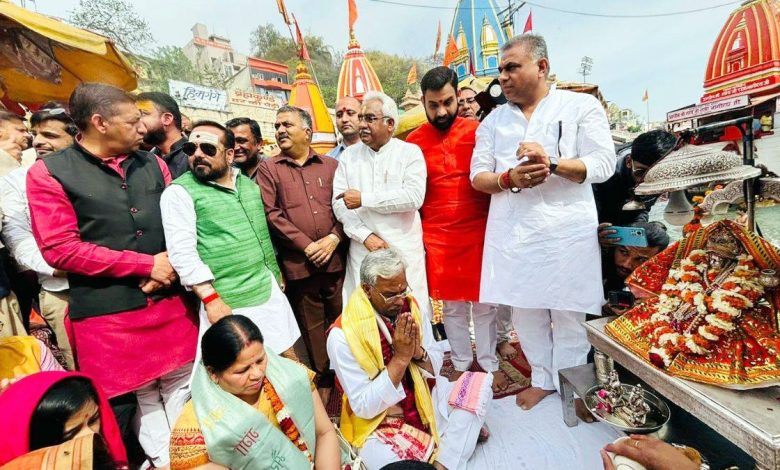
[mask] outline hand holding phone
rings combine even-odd
[[[636,227],[630,227],[610,226],[609,229],[612,233],[605,236],[605,241],[613,240],[612,244],[625,246],[646,247],[648,246],[646,234],[644,228]]]

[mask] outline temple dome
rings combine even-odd
[[[455,12],[449,34],[455,39],[459,54],[458,59],[449,65],[458,73],[460,81],[471,73],[478,77],[497,75],[498,55],[499,50],[507,40],[507,33],[503,26],[495,0],[459,0]]]
[[[704,82],[705,93],[700,101],[705,102],[745,94],[755,95],[777,88],[780,83],[780,2],[776,0],[749,0],[741,4],[728,18],[716,39],[710,54],[705,73]]]
[[[370,91],[377,91],[382,92],[383,88],[376,73],[366,55],[352,34],[348,49],[341,66],[338,82],[337,91],[338,98],[349,96],[362,100],[363,95]]]
[[[335,127],[324,101],[321,91],[310,75],[304,62],[300,61],[297,66],[295,78],[292,88],[289,104],[307,110],[311,116],[313,123],[313,134],[311,147],[318,153],[322,154],[326,153],[336,145]]]

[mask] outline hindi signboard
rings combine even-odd
[[[767,77],[761,78],[740,83],[725,89],[705,94],[701,99],[701,103],[705,103],[725,98],[741,95],[755,94],[757,92],[776,86],[778,82],[778,75],[772,75]]]
[[[238,105],[265,108],[274,110],[278,109],[282,106],[282,102],[276,97],[272,95],[267,95],[250,92],[239,90],[233,90],[230,94],[229,99],[230,103]]]
[[[667,113],[667,123],[693,119],[722,112],[728,110],[748,106],[749,102],[749,95],[741,95],[731,98],[709,102],[695,106],[673,111]]]
[[[180,105],[186,107],[212,110],[219,111],[227,111],[228,100],[226,91],[185,82],[173,80],[169,80],[169,87],[170,95],[174,97]]]

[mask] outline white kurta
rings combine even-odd
[[[603,298],[600,252],[597,236],[597,215],[591,184],[606,181],[614,173],[616,158],[606,114],[598,100],[587,94],[551,89],[548,95],[537,106],[529,122],[517,106],[510,103],[496,108],[478,127],[471,167],[471,179],[481,172],[503,172],[519,164],[516,154],[520,142],[538,142],[548,155],[580,159],[587,167],[587,179],[580,184],[552,174],[542,185],[516,193],[505,191],[492,196],[485,237],[480,301],[508,305],[521,308],[568,310],[600,315]]]
[[[438,461],[453,470],[465,468],[474,451],[478,435],[485,420],[485,415],[479,415],[449,406],[448,399],[455,384],[439,374],[444,358],[444,351],[435,341],[430,323],[425,321],[421,326],[423,334],[423,348],[428,352],[434,375],[421,368],[423,377],[435,379],[436,385],[431,391],[438,433],[441,437]],[[405,398],[405,393],[402,385],[393,386],[386,369],[373,378],[368,377],[357,361],[349,346],[343,331],[339,328],[333,328],[328,336],[327,347],[331,367],[335,372],[355,414],[363,419],[369,419],[381,413]],[[359,452],[369,470],[378,470],[385,465],[399,460],[390,447],[370,435]],[[487,381],[482,385],[490,388],[493,379]]]
[[[215,280],[210,268],[201,260],[197,250],[196,214],[193,200],[184,187],[173,183],[164,190],[160,202],[162,219],[169,259],[180,278],[181,284],[188,289],[195,285]],[[276,353],[282,353],[291,347],[300,336],[300,331],[289,302],[275,280],[271,279],[271,296],[261,305],[233,309],[233,314],[240,314],[248,317],[257,325],[263,335],[265,344]],[[210,325],[204,306],[201,303],[198,343]],[[200,347],[197,347],[196,364],[201,355]]]
[[[424,158],[419,147],[393,138],[377,152],[362,143],[349,146],[341,155],[333,184],[333,211],[351,240],[343,291],[344,306],[355,288],[360,285],[359,274],[360,266],[368,251],[363,242],[372,233],[380,237],[391,247],[400,251],[407,264],[406,277],[425,317],[429,321],[432,315],[428,293],[421,222],[418,210],[424,201],[427,173]],[[334,198],[348,189],[354,189],[361,192],[362,207],[354,210],[347,209],[343,200]]]

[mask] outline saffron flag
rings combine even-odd
[[[532,10],[530,10],[524,27],[523,34],[527,33],[532,32],[533,27],[532,22]]]
[[[468,61],[469,59],[469,72],[472,76],[476,77],[476,73],[474,65],[474,63],[472,60],[471,54],[469,50]]]
[[[413,63],[409,71],[407,79],[407,84],[410,85],[416,83],[417,79],[417,70],[416,63]]]
[[[643,102],[645,102],[649,100],[648,90],[646,89],[642,99]]]
[[[447,66],[456,59],[458,54],[458,50],[455,39],[451,33],[450,35],[445,49],[444,56],[443,65]]]
[[[277,0],[277,4],[279,13],[282,15],[284,21],[287,25],[291,25],[292,23],[289,17],[289,15],[283,0]]]
[[[305,43],[304,39],[299,27],[297,20],[293,13],[293,20],[295,24],[297,41],[299,50],[299,58],[305,61],[311,60],[307,49]]]
[[[348,0],[349,22],[349,30],[352,31],[355,23],[358,17],[358,13],[356,5],[355,0]]]
[[[438,25],[434,55],[434,61],[436,57],[440,48],[441,38],[441,23],[439,19]]]

